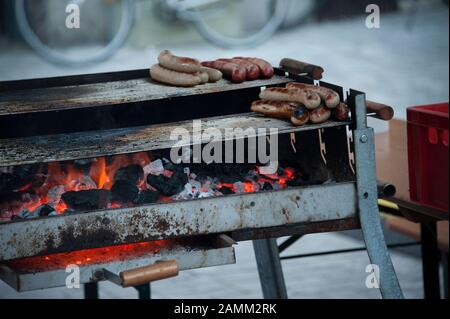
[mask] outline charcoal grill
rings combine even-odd
[[[373,130],[366,125],[366,101],[364,93],[354,90],[345,93],[343,88],[326,82],[319,84],[333,89],[347,100],[352,112],[351,120],[296,127],[284,121],[249,113],[249,106],[258,96],[263,87],[282,86],[291,81],[314,83],[307,75],[290,73],[279,67],[273,79],[233,84],[226,80],[193,88],[183,89],[159,85],[149,80],[148,70],[144,70],[6,82],[0,83],[0,167],[3,171],[25,165],[83,160],[107,156],[111,157],[142,152],[165,152],[175,145],[169,134],[176,128],[183,128],[192,133],[192,120],[202,119],[205,128],[241,128],[278,129],[280,161],[300,163],[311,174],[316,174],[316,181],[283,189],[141,205],[133,207],[112,207],[48,217],[0,222],[0,277],[19,292],[65,285],[65,263],[72,260],[81,267],[81,283],[86,284],[108,279],[105,274],[122,272],[163,260],[177,260],[181,270],[228,264],[235,261],[233,246],[235,241],[254,240],[260,268],[268,267],[261,261],[276,262],[275,251],[271,248],[272,238],[291,235],[355,229],[362,229],[371,263],[380,266],[380,291],[385,298],[400,298],[402,294],[386,246],[380,224],[377,200]],[[266,132],[256,130],[254,135],[236,134],[231,140],[245,140],[257,136],[266,136]],[[87,262],[76,260],[87,255],[105,257]],[[185,146],[208,142],[200,137]],[[98,254],[102,249],[113,250],[112,254]],[[266,281],[265,285],[277,284]]]

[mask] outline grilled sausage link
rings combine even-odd
[[[321,102],[320,96],[313,92],[305,90],[284,88],[277,87],[273,87],[265,90],[260,93],[260,98],[264,100],[286,101],[291,102],[300,103],[304,105],[308,109],[314,109],[320,106]]]
[[[261,73],[259,67],[255,64],[251,62],[245,60],[239,59],[220,59],[217,61],[222,61],[227,62],[234,63],[246,69],[247,75],[245,80],[252,81],[260,78]]]
[[[192,74],[183,73],[170,70],[164,68],[158,64],[154,64],[150,69],[150,75],[153,80],[166,84],[183,87],[193,87],[202,83],[201,78]]]
[[[241,83],[245,81],[246,79],[247,73],[245,69],[238,65],[234,63],[227,62],[221,61],[206,61],[201,63],[203,66],[219,70],[220,71],[229,79],[233,82],[236,83]]]
[[[295,88],[299,89],[308,90],[317,93],[321,98],[328,108],[334,108],[338,106],[340,102],[340,97],[338,93],[330,89],[323,87],[319,86],[300,83],[290,83],[285,87],[290,88]]]
[[[198,72],[194,74],[194,75],[199,77],[201,81],[202,84],[210,82],[209,81],[209,77],[208,73],[204,72]]]
[[[281,119],[291,119],[294,111],[299,105],[295,103],[286,102],[280,101],[270,101],[260,100],[252,103],[251,110],[254,112],[262,114],[269,117]]]
[[[318,124],[323,123],[329,120],[331,115],[331,111],[324,105],[323,105],[318,108],[310,112],[310,121],[315,124]]]
[[[262,78],[267,79],[269,79],[273,77],[274,73],[274,69],[272,65],[268,62],[262,59],[249,57],[235,57],[234,59],[246,60],[258,66],[260,70]]]
[[[173,55],[170,51],[166,50],[161,52],[158,58],[159,64],[165,68],[170,70],[179,72],[193,74],[199,72],[201,67],[200,63],[198,60],[186,57],[180,57]]]
[[[222,79],[223,75],[219,70],[214,69],[203,66],[201,66],[200,71],[201,72],[207,73],[209,78],[209,82],[216,82]]]
[[[308,110],[302,105],[296,107],[291,117],[291,121],[293,125],[298,126],[302,126],[308,123],[310,119],[310,114]]]
[[[349,120],[349,113],[350,111],[348,106],[344,103],[339,103],[339,105],[335,108],[331,110],[332,114],[332,115],[336,120],[341,121],[345,121]]]

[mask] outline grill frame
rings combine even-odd
[[[395,273],[386,246],[379,221],[378,210],[376,203],[376,180],[373,148],[373,130],[367,127],[365,93],[352,90],[347,94],[349,106],[352,110],[352,121],[343,125],[349,127],[353,140],[347,145],[351,154],[354,150],[354,158],[349,160],[349,165],[355,168],[356,182],[347,184],[352,187],[344,190],[347,196],[351,192],[353,211],[349,214],[344,216],[323,214],[323,218],[311,219],[302,219],[304,211],[293,200],[292,202],[297,208],[292,209],[296,218],[291,221],[287,218],[279,223],[269,223],[262,225],[255,224],[251,225],[241,224],[234,228],[213,230],[212,232],[226,232],[234,234],[236,238],[244,239],[270,238],[282,234],[295,234],[352,229],[361,227],[365,238],[370,258],[373,264],[381,265],[382,269],[380,281],[382,296],[390,298],[397,298],[402,296]],[[57,220],[64,221],[74,217],[75,221],[82,216],[59,216],[53,219],[46,219],[0,224],[0,246],[11,245],[21,245],[22,239],[16,238],[21,224],[37,225],[50,221],[55,224]],[[46,80],[3,83],[3,88],[16,90],[22,87],[33,90],[36,85],[54,87],[63,82],[75,84],[77,80],[84,81],[82,76]],[[13,248],[2,254],[0,261],[35,254],[45,254],[52,251],[39,249],[27,254]],[[257,207],[254,198],[260,198],[265,195],[257,194],[247,194],[238,196],[228,196],[226,200],[237,198],[239,202],[244,204],[244,208]],[[305,76],[288,73],[281,69],[276,69],[276,75],[285,76],[291,81],[298,81],[308,83],[313,83],[312,79]],[[310,188],[293,189],[273,192],[280,201],[283,195],[295,192],[307,192]],[[335,202],[328,199],[326,205],[320,207],[314,212],[310,210],[314,217],[318,215],[317,210],[331,211]],[[344,100],[344,92],[342,88],[322,81],[320,85],[335,89]],[[173,203],[174,207],[180,205],[184,207],[208,201],[196,200],[197,201]],[[259,86],[243,88],[254,97],[264,83]],[[318,192],[329,191],[333,186],[316,186]],[[279,208],[271,213],[278,218],[283,211],[281,202]],[[120,78],[127,75],[123,74],[108,74],[106,78]],[[323,128],[311,126],[310,131],[325,132]],[[89,77],[88,82],[98,80],[101,75]],[[126,73],[133,76],[142,75],[143,69],[134,73]],[[198,235],[206,233],[194,231],[184,235]],[[274,83],[266,82],[267,86],[277,86],[285,83]],[[210,200],[218,204],[219,197]],[[85,215],[93,216],[99,212],[92,212]],[[337,188],[345,185],[337,183]],[[342,144],[337,151],[342,151]],[[181,229],[174,227],[175,232]],[[16,227],[16,231],[10,231]],[[167,238],[166,235],[159,238]],[[258,208],[264,210],[263,206]],[[12,114],[3,114],[9,116]]]

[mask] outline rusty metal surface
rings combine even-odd
[[[185,129],[193,135],[193,121],[188,121],[175,123],[154,125],[150,126],[88,132],[9,139],[0,139],[0,167],[45,162],[60,161],[91,158],[95,157],[164,149],[169,149],[179,141],[170,139],[171,133],[176,129]],[[339,122],[331,121],[321,124],[296,127],[286,121],[266,117],[253,113],[237,115],[216,117],[202,120],[202,130],[215,128],[223,132],[227,129],[240,128],[244,130],[251,129],[257,134],[244,135],[242,131],[232,138],[236,139],[268,134],[270,129],[277,129],[280,134],[350,125],[350,122]],[[194,136],[191,140],[199,140],[203,143],[210,142],[210,136]],[[267,129],[266,133],[257,131],[261,128]]]
[[[184,201],[133,208],[101,211],[82,214],[66,215],[55,217],[0,224],[0,261],[12,259],[114,245],[188,236],[213,234],[230,232],[242,229],[259,229],[293,224],[336,220],[350,218],[356,215],[355,183],[339,183],[269,192],[258,194],[231,195],[226,197]]]
[[[248,81],[243,83],[237,84],[232,83],[224,79],[216,83],[209,83],[191,88],[182,88],[163,85],[152,81],[149,76],[145,78],[105,82],[77,85],[19,90],[4,92],[0,95],[0,116],[17,114],[75,109],[146,101],[164,99],[203,94],[207,94],[265,86],[284,84],[293,80],[285,76],[275,75],[272,79],[264,80]]]
[[[136,256],[130,255],[125,259],[111,260],[93,264],[79,265],[80,275],[80,284],[102,281],[106,279],[98,276],[102,269],[106,269],[110,272],[117,274],[124,271],[150,265],[163,260],[177,260],[180,270],[185,270],[210,267],[235,263],[235,255],[234,248],[230,245],[226,244],[218,245],[213,241],[208,247],[203,243],[197,247],[191,245],[188,247],[178,245],[173,247],[163,248],[156,252],[150,251],[145,254],[140,254]],[[13,288],[20,292],[64,286],[68,275],[66,268],[67,264],[64,266],[59,264],[53,267],[51,259],[47,263],[49,268],[42,270],[36,270],[31,267],[23,268],[11,266],[10,263],[0,264],[0,279],[6,282]]]

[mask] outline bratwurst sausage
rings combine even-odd
[[[201,63],[203,66],[219,70],[220,71],[228,78],[233,82],[236,83],[241,83],[245,81],[247,76],[247,72],[246,72],[245,68],[242,67],[234,63],[227,62],[221,61],[206,61]]]
[[[252,81],[260,78],[261,73],[259,68],[257,65],[245,60],[239,59],[220,59],[217,61],[221,61],[234,63],[246,69],[247,75],[245,80]]]
[[[339,105],[331,110],[332,114],[332,115],[336,120],[341,121],[345,121],[349,120],[349,112],[350,112],[349,108],[346,104],[342,103],[339,103]]]
[[[269,117],[281,119],[291,119],[294,111],[299,105],[295,103],[286,102],[280,101],[270,101],[260,100],[252,103],[251,110],[255,112],[260,113]]]
[[[260,98],[264,100],[285,101],[299,103],[303,104],[306,108],[310,109],[314,109],[320,106],[321,102],[320,96],[313,92],[305,90],[285,88],[273,87],[265,90],[260,93]]]
[[[219,70],[214,69],[203,66],[201,66],[200,71],[201,72],[207,73],[207,74],[209,78],[209,82],[216,82],[222,79],[223,75]]]
[[[201,84],[201,78],[192,74],[183,73],[170,70],[164,68],[157,63],[150,68],[150,74],[152,79],[159,82],[175,86],[188,87],[192,87]]]
[[[308,110],[302,105],[296,107],[291,117],[291,122],[296,126],[300,126],[304,125],[308,123],[310,119],[310,114]]]
[[[295,88],[304,90],[308,90],[317,93],[325,103],[328,108],[334,108],[338,106],[340,102],[340,98],[339,94],[332,90],[324,87],[319,86],[300,83],[288,83],[286,87],[289,88]]]
[[[331,111],[324,105],[323,105],[318,108],[310,112],[310,121],[315,124],[319,124],[328,121],[331,115]]]
[[[200,63],[198,60],[186,57],[180,57],[173,55],[170,51],[166,50],[161,52],[158,58],[159,64],[165,68],[173,71],[192,74],[199,72],[201,67]]]
[[[244,60],[252,63],[258,66],[260,70],[261,74],[261,76],[265,79],[269,79],[273,77],[274,73],[274,69],[272,65],[268,62],[262,59],[257,58],[245,57],[235,57],[234,59]]]

